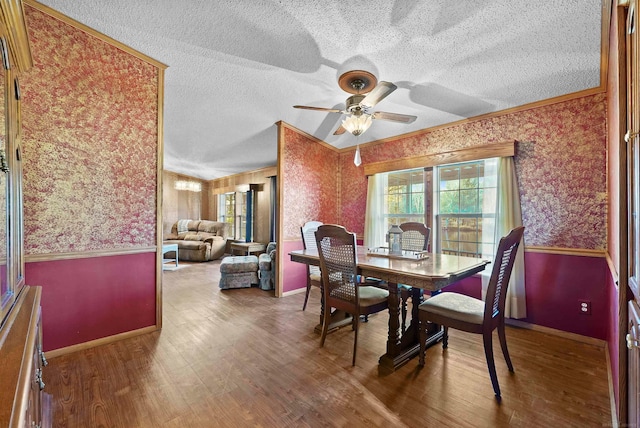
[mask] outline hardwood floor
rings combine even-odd
[[[219,262],[196,264],[163,275],[164,315],[163,330],[52,359],[44,371],[47,392],[53,395],[54,427],[315,427],[319,426],[380,427],[587,427],[612,426],[605,351],[599,347],[524,329],[507,327],[507,340],[516,373],[509,373],[498,345],[494,348],[497,370],[503,398],[500,404],[495,401],[486,365],[480,336],[450,330],[449,348],[445,352],[439,344],[427,350],[425,367],[419,370],[417,357],[392,374],[379,374],[377,360],[385,351],[388,318],[384,312],[373,316],[360,328],[357,367],[350,366],[354,332],[348,327],[328,335],[324,348],[319,348],[319,337],[313,330],[319,319],[319,290],[313,288],[306,311],[301,311],[304,293],[276,300],[271,292],[256,289],[218,290]]]

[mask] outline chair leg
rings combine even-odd
[[[323,316],[322,325],[322,329],[320,343],[320,347],[323,347],[327,335],[330,317],[331,312],[331,308],[329,307],[330,308],[325,308]]]
[[[514,372],[514,370],[509,354],[506,341],[505,326],[504,321],[498,325],[497,329],[500,342],[503,354],[509,370],[510,372]]]
[[[495,395],[499,399],[500,397],[500,390],[498,382],[494,359],[493,353],[492,342],[492,332],[484,333],[483,336],[484,347],[487,364],[491,380]]]
[[[443,330],[443,334],[442,339],[443,349],[449,348],[448,347],[448,327],[446,326],[442,326]]]
[[[307,286],[306,290],[305,297],[302,310],[304,311],[306,308],[310,292],[311,286],[311,285],[310,281],[307,281]]]
[[[354,344],[353,353],[352,366],[355,366],[356,360],[357,345],[358,337],[359,317],[359,315],[353,316],[354,321],[355,319],[354,326]]]
[[[425,361],[425,353],[426,349],[427,331],[426,333],[427,321],[419,319],[418,323],[419,337],[420,348],[419,357],[419,365],[424,367]]]

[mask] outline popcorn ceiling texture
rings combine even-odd
[[[22,96],[25,253],[32,254],[75,252],[152,246],[156,244],[156,180],[158,143],[157,126],[158,72],[156,68],[110,45],[25,5],[25,10],[35,68],[21,78]]]
[[[113,0],[43,0],[39,1],[169,66],[165,78],[165,166],[168,170],[208,180],[276,164],[276,144],[273,123],[282,120],[340,149],[356,144],[350,135],[332,135],[343,116],[292,108],[293,104],[343,108],[347,94],[338,88],[337,79],[344,71],[361,69],[372,71],[379,79],[396,83],[399,89],[376,106],[375,110],[416,115],[418,120],[408,125],[376,120],[369,130],[360,137],[360,144],[600,86],[601,54],[608,51],[601,43],[602,15],[608,13],[601,0],[525,1],[500,0],[480,1],[425,0],[399,1],[290,0],[268,1],[157,0],[151,1]]]
[[[606,250],[607,229],[606,144],[606,94],[598,94],[528,110],[403,137],[368,147],[361,147],[362,164],[380,161],[442,152],[516,139],[516,170],[520,192],[526,245],[535,246]],[[353,166],[353,151],[341,153],[340,166],[342,180],[341,195],[342,200],[341,223],[349,230],[363,235],[367,187],[363,169]]]

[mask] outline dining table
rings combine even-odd
[[[358,274],[365,278],[371,278],[385,285],[389,292],[388,303],[389,325],[386,353],[379,358],[379,366],[383,369],[394,371],[419,353],[418,307],[424,300],[424,292],[437,293],[445,287],[482,271],[490,261],[472,257],[437,253],[418,254],[407,253],[401,256],[391,256],[387,254],[370,251],[364,247],[358,245],[356,259]],[[292,261],[311,265],[320,266],[318,250],[293,250],[289,254]],[[402,302],[400,290],[403,286],[410,287],[411,305],[411,319],[409,323],[401,322],[401,307],[407,304]],[[427,346],[431,346],[442,339],[443,333],[439,325],[431,324],[428,328]],[[350,324],[342,318],[331,320],[339,325]]]

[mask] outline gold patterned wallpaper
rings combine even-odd
[[[390,140],[380,144],[361,147],[361,156],[364,163],[437,153],[516,139],[516,168],[520,191],[526,245],[537,246],[605,250],[607,243],[607,198],[606,165],[607,159],[606,94],[597,94],[541,107],[415,134]],[[364,231],[364,215],[366,204],[366,179],[362,169],[353,165],[353,151],[341,153],[340,161],[342,206],[340,220],[347,229],[362,235]]]
[[[35,67],[21,78],[22,93],[25,251],[29,254],[72,252],[151,246],[156,244],[156,200],[158,136],[157,131],[158,103],[158,68],[29,6],[25,6],[26,18]]]

